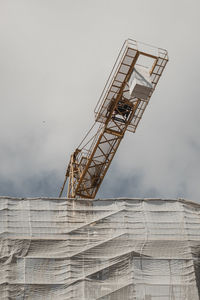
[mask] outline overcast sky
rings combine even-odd
[[[184,198],[200,201],[200,140],[199,136],[200,120],[200,80],[199,76],[200,64],[200,0],[194,0],[119,0],[0,0],[0,143],[0,195],[25,197],[36,196],[56,197],[63,182],[66,167],[70,156],[94,121],[93,111],[120,49],[125,39],[130,38],[168,49],[170,60],[140,123],[135,134],[127,133],[121,144],[97,196],[102,197],[145,197]]]

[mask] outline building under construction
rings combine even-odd
[[[200,284],[200,204],[184,200],[140,199],[107,199],[89,200],[60,198],[56,199],[46,198],[25,199],[1,197],[0,202],[1,257],[0,276],[0,300],[56,300],[101,300],[195,300],[199,300]]]

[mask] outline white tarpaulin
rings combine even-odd
[[[132,97],[136,97],[141,99],[148,100],[149,97],[153,90],[153,86],[151,80],[150,70],[148,68],[138,65],[136,65],[131,76],[129,80],[129,83],[130,93]]]
[[[66,300],[70,299],[75,300],[166,300],[170,299],[177,300],[199,300],[200,270],[200,204],[184,200],[136,199],[122,199],[78,200],[42,198],[28,199],[19,199],[4,197],[0,197],[0,232],[1,236],[0,247],[0,299],[19,300]]]

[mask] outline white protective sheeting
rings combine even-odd
[[[177,300],[199,300],[200,270],[200,204],[182,200],[138,199],[121,199],[79,200],[42,198],[30,199],[20,199],[1,197],[0,204],[0,231],[1,235],[0,250],[0,299],[27,300],[65,300],[69,299],[86,300],[166,300],[170,299]]]

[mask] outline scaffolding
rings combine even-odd
[[[93,200],[56,198],[18,198],[0,197],[0,211],[1,215],[0,224],[0,296],[1,300],[19,300],[23,299],[32,300],[133,300],[199,300],[200,282],[200,204],[181,199],[133,199],[129,198],[117,199],[98,199]]]

